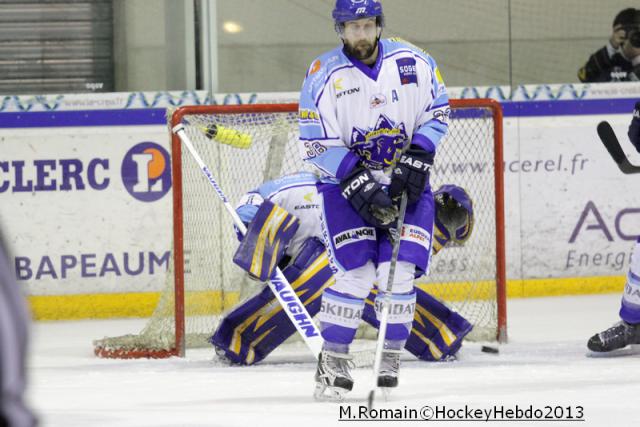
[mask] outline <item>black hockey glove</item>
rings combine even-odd
[[[389,188],[389,194],[392,199],[395,199],[401,195],[403,191],[407,192],[408,203],[411,204],[419,200],[429,182],[429,172],[430,168],[433,164],[434,154],[426,151],[412,144],[407,151],[402,154],[393,171]]]
[[[389,228],[393,223],[397,215],[397,209],[393,204],[391,199],[383,189],[382,185],[377,182],[369,170],[361,167],[356,169],[340,183],[343,197],[347,199],[362,218],[371,225],[381,228]]]

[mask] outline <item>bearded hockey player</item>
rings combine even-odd
[[[323,239],[336,283],[322,293],[322,309],[318,316],[323,337],[325,341],[316,372],[316,393],[342,394],[352,389],[353,381],[349,373],[349,348],[361,320],[358,314],[362,312],[374,282],[387,284],[392,248],[387,229],[394,225],[401,195],[406,194],[409,202],[403,224],[415,231],[401,237],[398,260],[391,289],[391,312],[385,337],[378,387],[397,387],[400,353],[410,335],[416,300],[413,278],[426,273],[429,265],[434,216],[434,199],[429,183],[429,174],[437,148],[448,129],[449,103],[446,89],[434,59],[420,49],[406,42],[381,38],[384,22],[382,4],[375,0],[337,0],[332,15],[342,45],[314,59],[305,77],[300,98],[300,143],[303,159],[317,167],[330,181],[318,187],[321,194]]]
[[[255,261],[257,254],[263,260],[272,258],[267,244],[255,244],[268,221],[278,209],[294,214],[300,223],[296,233],[287,240],[277,237],[271,246],[281,248],[275,258],[311,316],[316,315],[320,310],[322,291],[335,283],[324,246],[320,238],[320,199],[316,189],[318,178],[311,173],[303,172],[268,182],[243,197],[237,211],[242,220],[249,225],[249,232],[236,253],[235,262],[259,280],[267,279],[270,271],[262,272]],[[232,363],[250,365],[263,359],[294,333],[295,329],[275,299],[270,289],[265,285],[261,291],[227,313],[211,339],[219,356]],[[416,288],[416,308],[410,335],[405,345],[406,349],[421,360],[430,361],[447,360],[454,357],[473,325],[421,289]],[[473,210],[471,200],[462,188],[452,185],[445,185],[435,192],[436,208],[433,253],[437,253],[450,242],[462,243],[469,238],[473,227]],[[378,323],[373,307],[377,289],[368,294],[362,315],[362,319],[377,329]],[[288,219],[280,219],[281,224],[287,223]]]

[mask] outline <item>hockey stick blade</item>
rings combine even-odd
[[[626,174],[640,173],[640,166],[632,165],[629,161],[621,147],[617,137],[611,125],[606,121],[601,121],[597,127],[597,132],[603,144],[621,171]]]

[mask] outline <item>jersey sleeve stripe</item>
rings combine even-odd
[[[345,171],[349,164],[353,164],[353,157],[358,158],[345,147],[333,147],[318,156],[308,159],[310,161],[318,167],[332,176],[337,177],[339,172],[344,174],[351,170]]]

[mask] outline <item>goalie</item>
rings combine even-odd
[[[269,278],[276,265],[280,267],[312,317],[320,311],[323,290],[335,283],[321,235],[319,196],[315,188],[319,178],[311,173],[301,172],[267,182],[243,197],[236,211],[244,222],[248,224],[248,230],[234,257],[234,262],[249,273],[252,278],[264,282]],[[295,328],[275,299],[269,287],[265,286],[260,292],[243,302],[226,315],[211,338],[217,354],[222,358],[236,364],[251,365],[262,360],[295,332]],[[411,332],[404,348],[420,359],[427,361],[439,361],[453,358],[460,347],[463,339],[472,329],[472,325],[460,315],[418,287],[416,306]],[[443,185],[434,194],[436,209],[432,250],[434,255],[451,241],[461,243],[469,239],[473,226],[473,214],[472,201],[463,189],[454,185]],[[378,327],[374,305],[377,287],[368,294],[363,311],[351,313],[354,319],[363,320],[374,327]],[[338,245],[340,236],[335,236]]]

